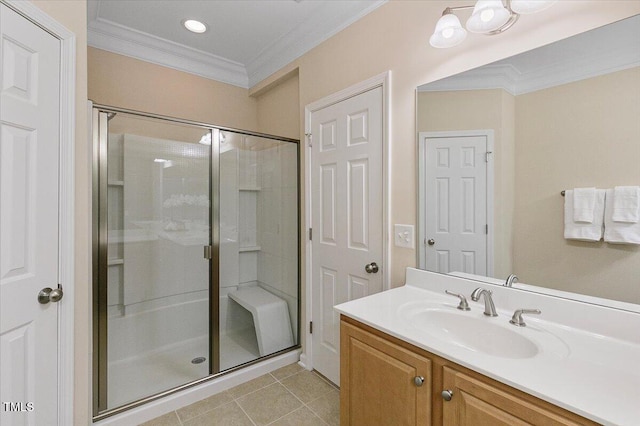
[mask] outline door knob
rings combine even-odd
[[[37,299],[40,304],[47,304],[50,302],[57,302],[62,299],[64,294],[62,288],[51,289],[50,287],[46,287],[39,292]]]
[[[366,265],[365,267],[365,271],[368,273],[376,273],[379,271],[379,267],[378,266],[375,262],[371,262],[371,263]]]
[[[435,240],[434,239],[430,239],[426,242],[429,243],[427,244],[431,246],[435,244]]]
[[[453,395],[453,391],[449,390],[443,390],[441,393],[442,398],[446,401],[450,401],[452,399]]]
[[[421,387],[423,385],[424,381],[424,377],[420,376],[416,376],[414,379],[414,383],[417,387]]]

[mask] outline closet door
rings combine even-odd
[[[60,42],[44,30],[5,6],[0,4],[0,55],[1,59],[0,134],[0,425],[56,425],[58,416],[58,311],[60,303],[73,303],[73,300],[60,300],[58,236],[59,164]]]

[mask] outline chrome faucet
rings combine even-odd
[[[485,305],[484,315],[494,317],[498,316],[495,307],[494,303],[491,296],[492,295],[492,291],[484,289],[480,287],[474,290],[471,295],[471,299],[474,301],[478,301],[481,295],[484,297],[484,301]]]
[[[503,286],[512,287],[513,283],[515,283],[519,281],[518,277],[514,274],[510,274],[507,278]]]

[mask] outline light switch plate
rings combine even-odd
[[[414,225],[410,225],[394,224],[394,236],[395,246],[400,247],[414,249]]]

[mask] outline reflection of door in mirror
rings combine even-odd
[[[493,172],[490,159],[493,143],[493,130],[479,131],[421,132],[419,141],[420,161],[425,176],[419,187],[419,203],[423,208],[424,234],[419,237],[428,244],[422,244],[420,264],[428,270],[444,273],[462,272],[490,277],[493,272],[493,242],[489,235],[489,217],[493,217],[493,192],[489,190],[492,186]]]

